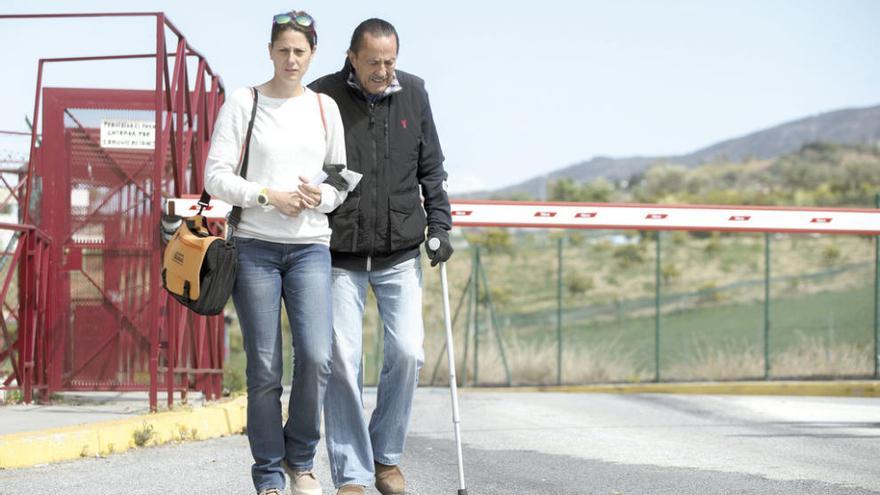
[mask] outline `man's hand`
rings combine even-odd
[[[440,229],[433,231],[429,230],[426,243],[426,251],[430,258],[432,267],[441,262],[445,262],[450,258],[454,251],[449,241],[448,231]],[[439,247],[435,250],[431,249],[431,240],[436,238],[439,242]]]

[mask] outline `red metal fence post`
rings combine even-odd
[[[152,215],[155,220],[161,216],[161,204],[159,200],[161,187],[162,171],[165,161],[165,153],[163,125],[163,119],[164,115],[162,102],[163,82],[166,60],[164,32],[165,26],[163,13],[156,16],[156,61],[155,100],[155,154],[153,176],[153,188]],[[154,250],[149,275],[151,288],[150,293],[151,310],[149,318],[150,338],[150,407],[151,411],[156,411],[158,402],[158,379],[160,304],[158,294],[152,289],[158,285],[161,275],[161,243],[158,229],[154,229]]]

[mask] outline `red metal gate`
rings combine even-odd
[[[143,16],[156,18],[156,53],[39,60],[35,117],[42,97],[42,143],[38,146],[35,121],[25,195],[18,195],[24,225],[7,227],[21,233],[13,263],[7,271],[0,301],[8,301],[8,280],[18,271],[18,308],[6,304],[0,336],[0,364],[10,362],[12,371],[3,384],[8,389],[14,380],[28,402],[34,389],[42,391],[44,397],[62,390],[149,390],[151,406],[155,411],[159,387],[167,390],[169,407],[173,402],[173,391],[201,390],[211,400],[221,394],[224,345],[223,315],[209,318],[194,315],[167,296],[160,284],[161,246],[158,225],[165,198],[200,192],[203,185],[204,163],[215,117],[223,98],[222,85],[203,59],[161,12],[140,14],[79,14],[0,16],[4,18]],[[152,58],[157,71],[153,90],[62,89],[41,87],[46,63]],[[168,54],[165,42],[166,28],[177,36],[176,50]],[[135,139],[114,142],[109,135],[114,128]],[[187,67],[187,58],[197,58],[195,75]]]
[[[60,262],[59,270],[53,272],[51,285],[57,288],[53,305],[58,309],[49,326],[54,359],[49,373],[51,388],[59,390],[141,389],[137,382],[147,383],[150,351],[150,299],[155,296],[150,267],[154,220],[150,206],[154,189],[152,180],[155,163],[152,150],[107,149],[101,146],[101,120],[106,118],[154,120],[149,92],[93,90],[65,90],[46,88],[43,93],[43,134],[42,159],[36,162],[34,171],[43,183],[39,224],[53,238],[52,257]]]

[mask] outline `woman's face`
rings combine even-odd
[[[290,83],[301,83],[303,76],[307,71],[314,53],[309,44],[305,35],[298,31],[290,29],[282,32],[274,42],[269,44],[270,57],[273,63],[275,78]]]

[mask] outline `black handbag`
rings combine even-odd
[[[200,315],[215,315],[221,312],[231,294],[235,282],[238,260],[234,237],[230,234],[226,238],[211,235],[207,220],[202,213],[209,204],[212,197],[203,189],[198,204],[200,209],[196,215],[180,219],[169,215],[162,218],[162,232],[167,235],[174,220],[178,220],[180,224],[168,241],[163,256],[162,285],[178,302]],[[249,148],[257,106],[257,91],[253,89],[253,104],[241,160],[240,175],[246,177],[248,165]],[[241,220],[241,207],[234,206],[226,222],[233,230]]]

